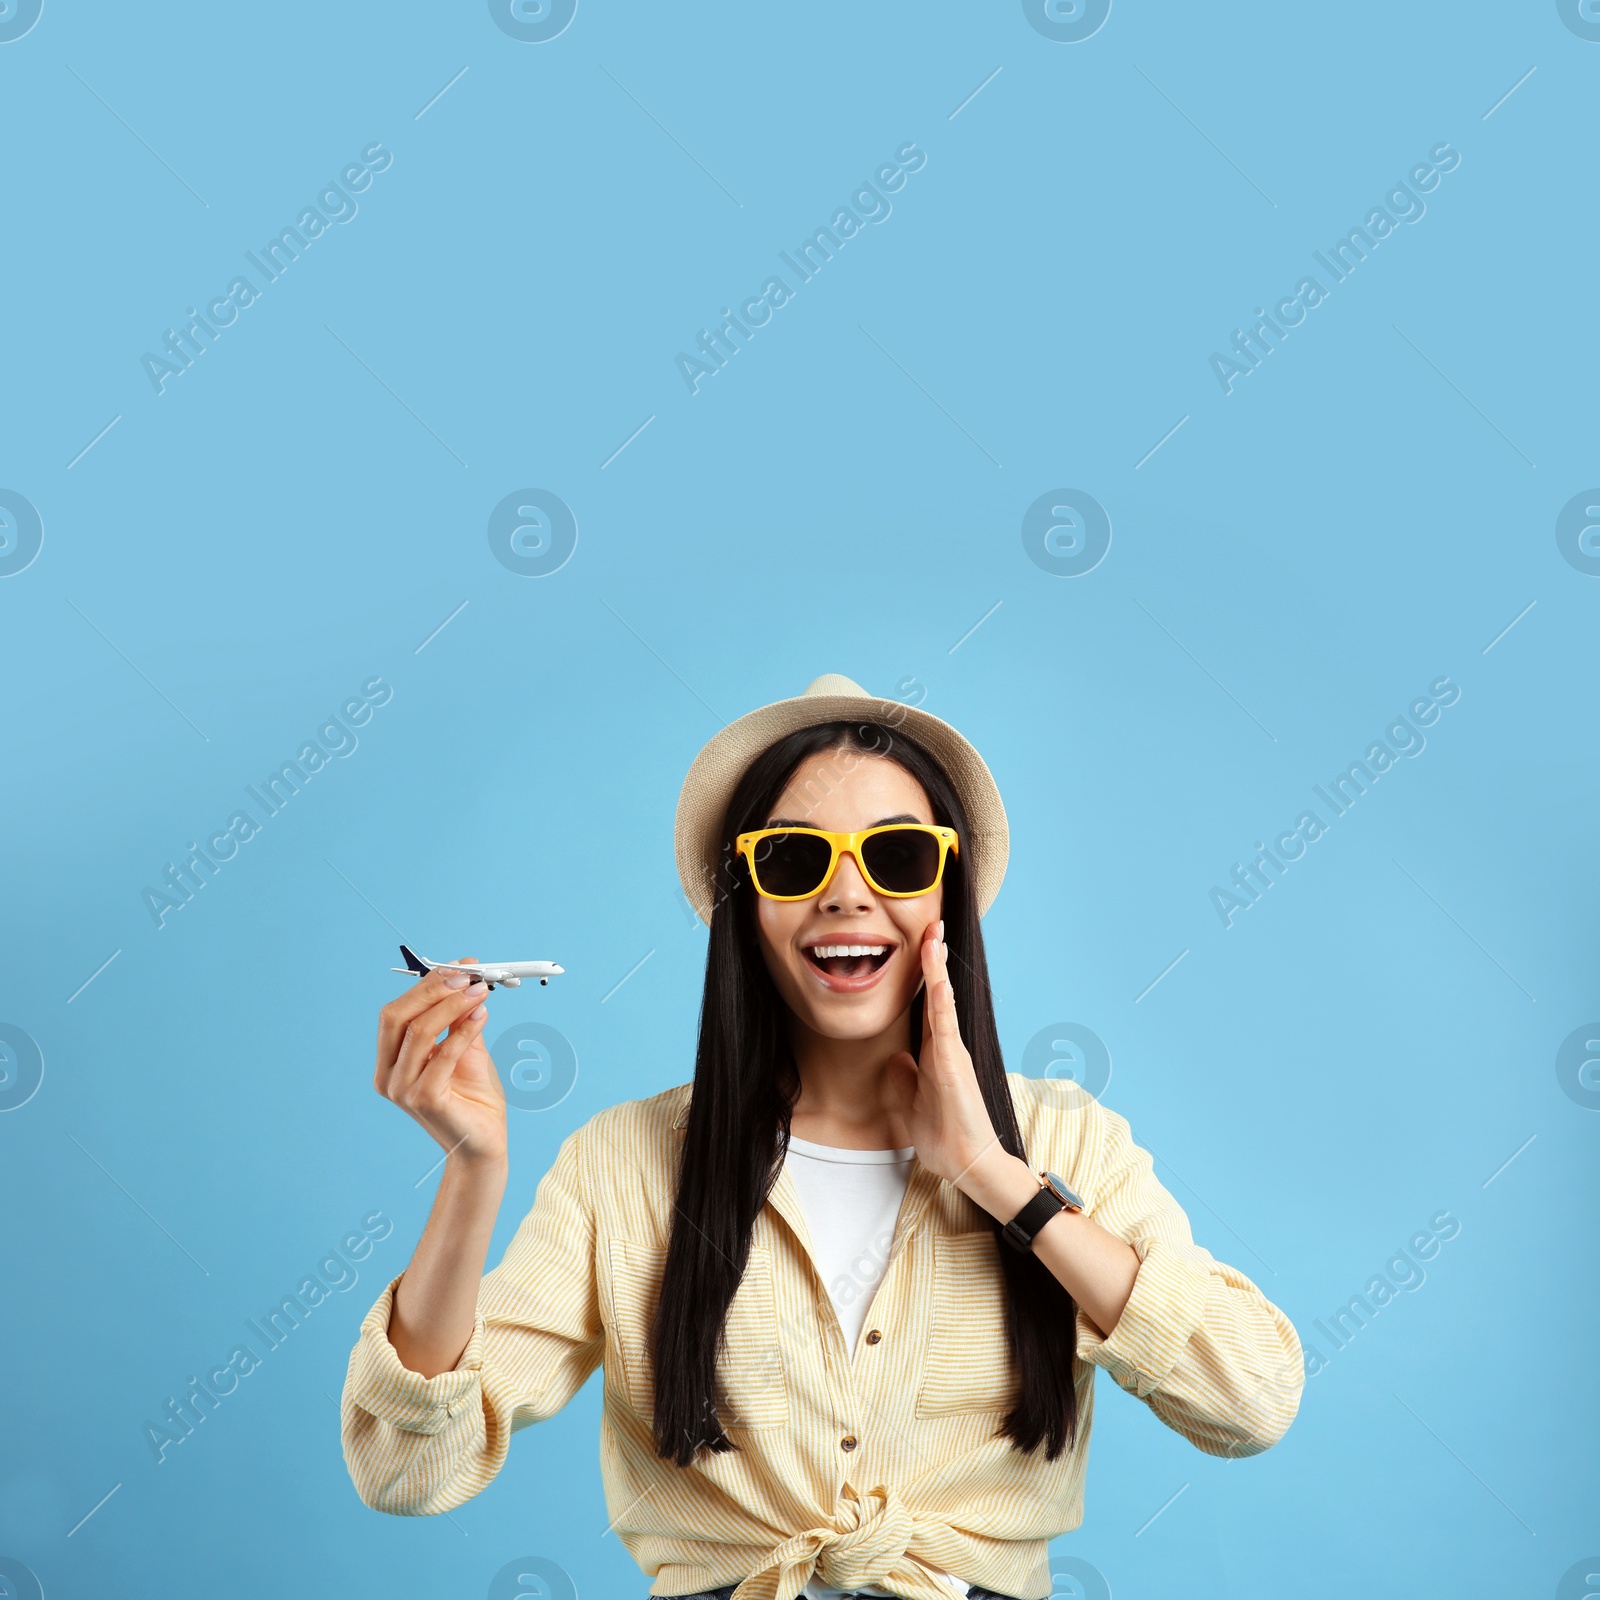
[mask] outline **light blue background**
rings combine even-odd
[[[0,1018],[43,1052],[43,1084],[0,1122],[8,1446],[0,1466],[0,1554],[36,1572],[46,1594],[479,1596],[519,1556],[555,1562],[585,1598],[647,1590],[605,1518],[597,1460],[598,1376],[561,1416],[518,1437],[500,1480],[448,1518],[389,1520],[359,1504],[341,1462],[336,1399],[359,1320],[421,1231],[438,1150],[370,1087],[375,1008],[394,993],[395,928],[428,954],[558,958],[567,978],[493,1000],[490,1034],[538,1020],[573,1042],[579,1077],[558,1107],[512,1114],[513,1180],[490,1259],[497,1260],[564,1134],[600,1109],[688,1079],[705,941],[677,893],[670,828],[682,774],[719,723],[836,670],[954,721],[987,756],[1012,819],[1011,874],[986,926],[1009,1065],[1054,1022],[1093,1029],[1113,1061],[1107,1091],[1212,1252],[1250,1274],[1328,1359],[1282,1444],[1244,1463],[1207,1459],[1102,1380],[1084,1525],[1052,1551],[1094,1565],[1116,1596],[1547,1595],[1600,1544],[1594,1509],[1596,1112],[1557,1081],[1559,1045],[1594,1019],[1596,579],[1557,550],[1559,509],[1595,483],[1593,112],[1600,53],[1549,5],[1459,8],[1116,7],[1091,39],[1053,42],[1017,6],[580,8],[559,38],[519,43],[478,3],[449,8],[89,8],[48,0],[35,28],[0,48],[0,142],[6,150],[1,482],[39,510],[43,551],[0,587],[7,949]],[[374,140],[395,157],[338,225],[158,397],[139,361]],[[691,396],[673,360],[909,140],[928,163],[751,344]],[[359,739],[158,931],[141,894],[375,674],[394,688]],[[1462,156],[1426,204],[1255,371],[1225,395],[1207,362],[1443,140]],[[1462,697],[1282,881],[1225,929],[1207,896],[1443,674]],[[142,1428],[375,1209],[396,1226],[337,1294],[159,1465]],[[489,511],[524,486],[560,495],[580,529],[572,559],[548,577],[517,576],[490,553]],[[1023,512],[1061,486],[1095,496],[1115,529],[1106,559],[1077,578],[1047,573],[1023,549]],[[1343,1351],[1315,1332],[1441,1209],[1461,1231]]]

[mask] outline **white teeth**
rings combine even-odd
[[[877,956],[882,954],[889,948],[884,945],[820,945],[811,947],[811,953],[814,958],[821,960],[837,957]]]

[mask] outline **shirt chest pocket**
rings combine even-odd
[[[1015,1399],[1015,1375],[1006,1332],[1007,1285],[998,1256],[999,1243],[991,1232],[934,1236],[932,1321],[916,1404],[916,1415],[926,1417],[965,1412],[1007,1410]]]
[[[768,1247],[752,1245],[743,1279],[729,1306],[716,1371],[716,1405],[724,1428],[761,1429],[785,1426],[789,1419],[788,1388],[779,1336],[772,1259]],[[621,1388],[633,1409],[648,1422],[654,1417],[654,1386],[650,1325],[659,1297],[665,1250],[616,1236],[607,1241],[608,1289]]]

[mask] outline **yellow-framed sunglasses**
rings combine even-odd
[[[806,828],[774,827],[743,833],[736,838],[736,852],[746,860],[754,887],[763,898],[779,901],[799,901],[819,895],[830,883],[842,855],[850,854],[873,892],[891,898],[910,898],[927,894],[941,883],[948,854],[959,854],[959,840],[955,829],[936,825],[892,823],[849,833]]]

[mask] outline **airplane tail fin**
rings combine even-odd
[[[429,966],[406,945],[402,944],[399,948],[406,965],[407,970],[420,975],[424,975],[430,970]]]

